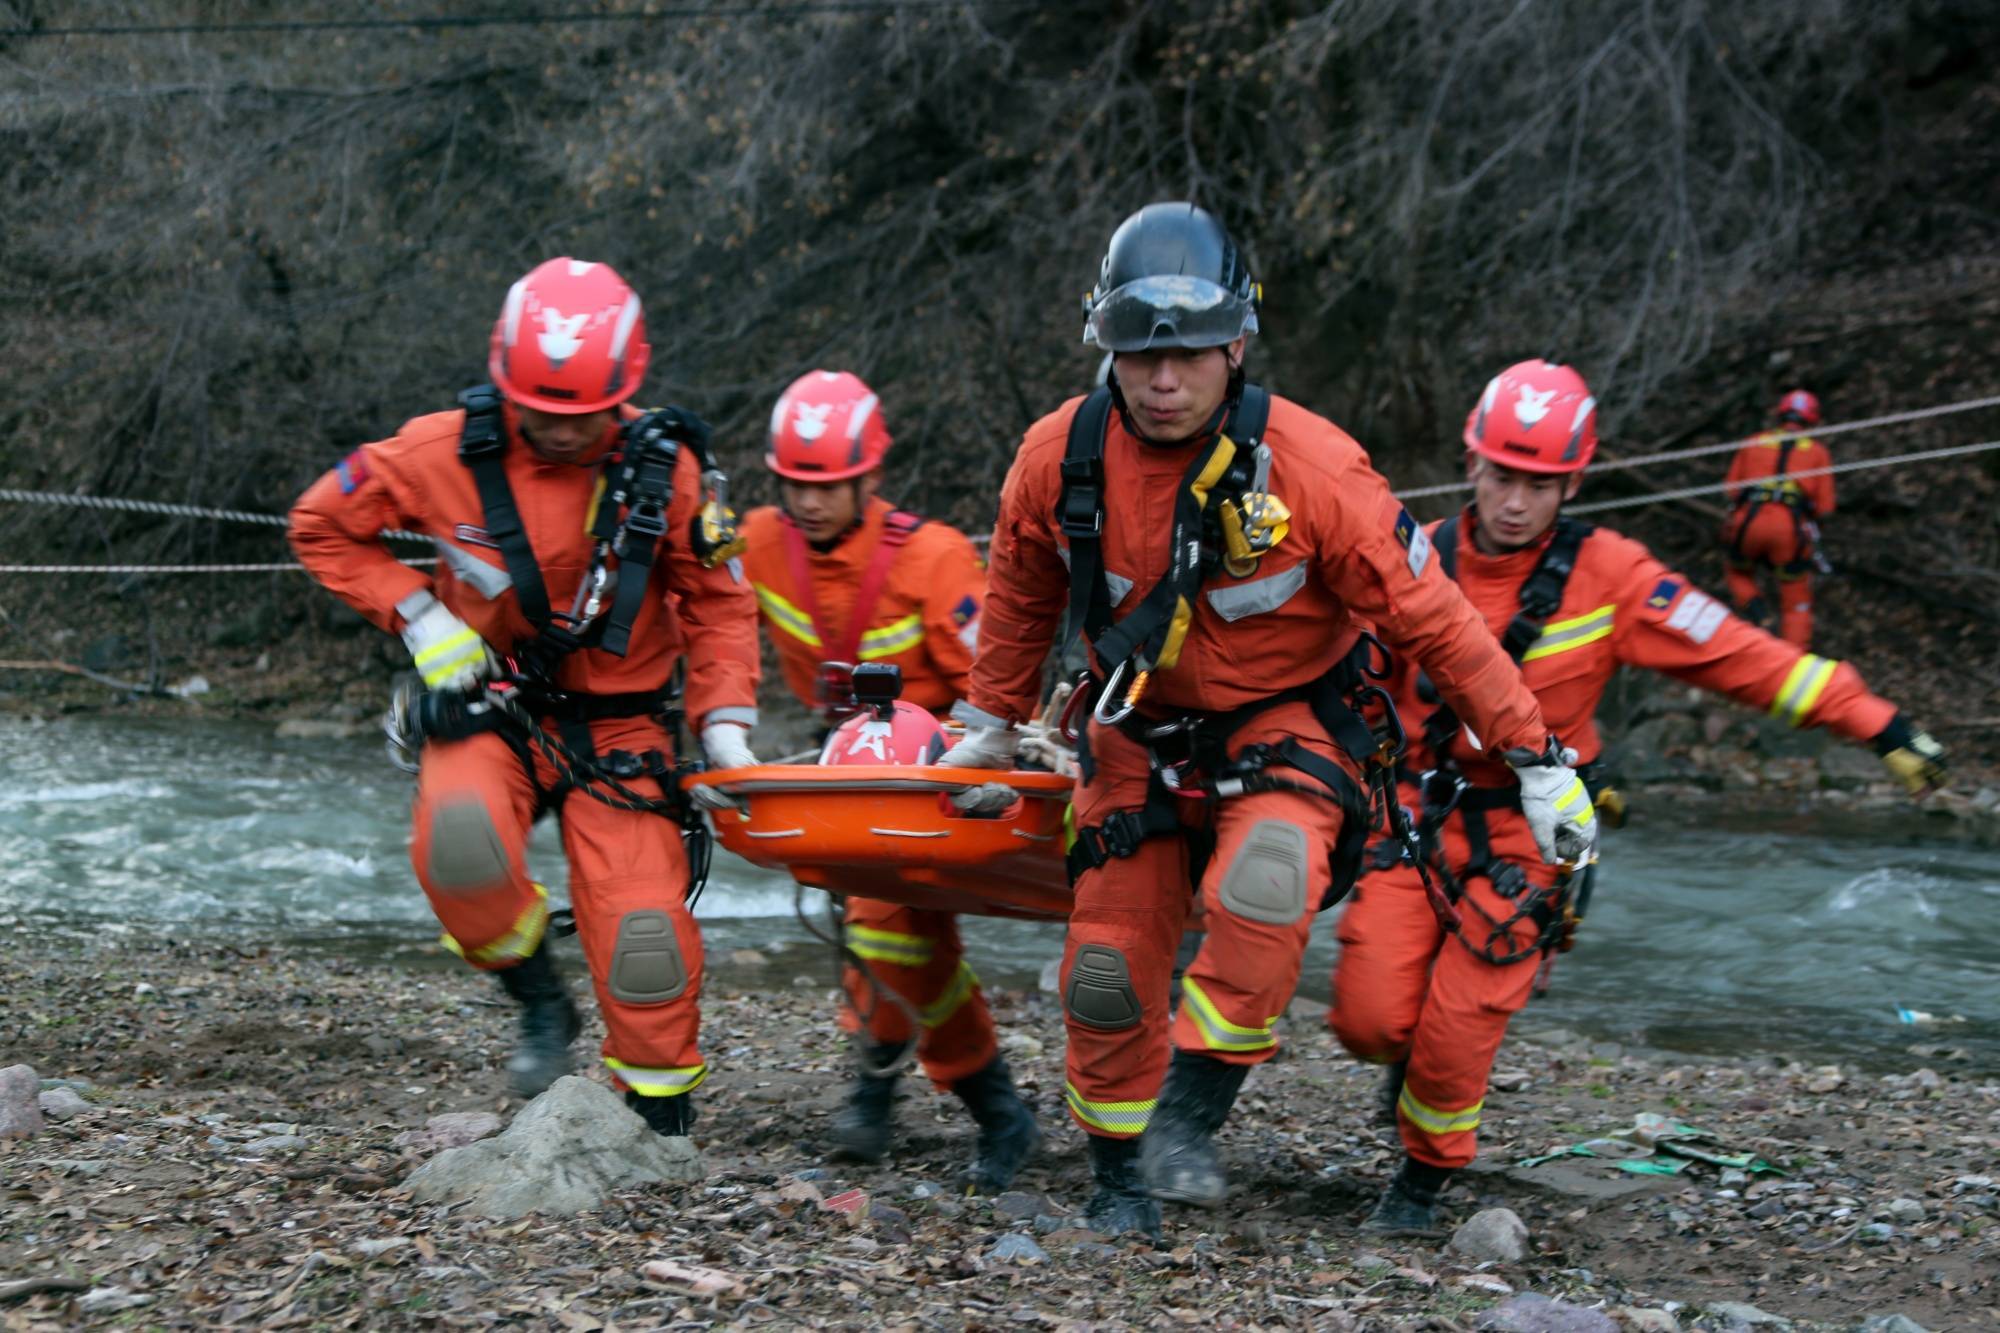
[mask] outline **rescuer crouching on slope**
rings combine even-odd
[[[602,1056],[629,1103],[661,1134],[686,1135],[693,1118],[690,1095],[706,1073],[697,1041],[703,958],[700,933],[685,903],[690,878],[680,808],[671,800],[674,739],[660,717],[675,704],[669,681],[686,661],[685,712],[715,766],[747,764],[758,672],[753,597],[734,571],[726,514],[702,500],[707,428],[673,407],[642,414],[621,405],[639,389],[650,356],[639,299],[609,266],[561,258],[540,265],[511,288],[491,337],[491,384],[462,392],[459,409],[412,419],[390,440],[363,445],[307,491],[291,513],[291,544],[317,581],[380,627],[401,634],[430,693],[409,702],[407,749],[421,745],[411,854],[414,868],[452,947],[477,969],[494,972],[521,1009],[519,1040],[508,1067],[516,1093],[532,1098],[566,1072],[579,1018],[549,952],[546,891],[529,877],[522,855],[532,824],[546,808],[558,811],[576,925],[608,1031]],[[390,528],[420,532],[434,539],[441,558],[434,575],[396,561],[379,539]],[[568,752],[560,773],[543,747],[551,736]],[[617,805],[599,800],[606,775],[618,781]]]
[[[1115,354],[1112,384],[1056,410],[1029,429],[1003,487],[964,739],[945,764],[1007,769],[1036,703],[1043,665],[1063,611],[1093,645],[1071,863],[1076,891],[1060,978],[1068,1034],[1066,1100],[1087,1135],[1096,1191],[1086,1217],[1099,1231],[1159,1234],[1158,1198],[1213,1205],[1227,1189],[1213,1142],[1250,1067],[1274,1054],[1273,1022],[1292,996],[1313,916],[1350,885],[1371,819],[1364,772],[1376,743],[1351,703],[1369,658],[1361,617],[1413,652],[1504,762],[1519,765],[1546,856],[1589,857],[1595,825],[1581,782],[1557,759],[1535,701],[1359,447],[1333,424],[1244,381],[1246,335],[1257,330],[1255,283],[1218,220],[1188,203],[1164,203],[1134,213],[1112,236],[1088,310],[1085,340]],[[1169,1028],[1169,975],[1197,889],[1209,931],[1185,978],[1184,998]],[[976,787],[958,799],[975,809],[987,793]]]
[[[984,572],[969,540],[951,526],[898,510],[877,495],[891,438],[877,397],[855,374],[815,370],[789,385],[773,409],[766,465],[778,478],[782,505],[759,508],[744,518],[745,565],[790,690],[829,724],[857,710],[851,675],[855,663],[892,665],[900,669],[903,701],[942,714],[965,695],[985,594]],[[909,1013],[917,1014],[917,1056],[937,1089],[955,1092],[980,1126],[976,1158],[963,1174],[964,1183],[985,1191],[1004,1190],[1042,1137],[999,1055],[993,1021],[976,975],[964,958],[955,914],[849,897],[844,916],[845,946],[867,963],[876,980],[909,1007],[875,996],[861,971],[847,966],[843,1027],[860,1034],[860,1069],[832,1128],[835,1147],[846,1155],[870,1163],[885,1157],[891,1137],[896,1064],[913,1034]]]
[[[1853,667],[1804,652],[1743,622],[1629,538],[1560,514],[1597,447],[1596,403],[1580,374],[1567,366],[1531,360],[1505,369],[1489,383],[1464,427],[1473,504],[1429,531],[1439,562],[1520,667],[1552,728],[1572,747],[1587,780],[1602,748],[1593,713],[1619,665],[1648,667],[1804,726],[1826,726],[1849,739],[1871,742],[1895,776],[1919,796],[1943,780],[1942,747],[1867,688]],[[1587,904],[1590,867],[1571,877],[1542,862],[1514,773],[1476,746],[1486,728],[1459,713],[1414,666],[1400,666],[1391,693],[1415,743],[1404,764],[1402,802],[1420,813],[1419,842],[1444,897],[1433,896],[1399,846],[1379,845],[1339,925],[1331,1025],[1351,1053],[1390,1065],[1384,1102],[1393,1105],[1408,1158],[1364,1226],[1388,1234],[1433,1234],[1437,1196],[1455,1170],[1471,1162],[1490,1068],[1511,1015],[1523,1007],[1549,951],[1564,949]]]

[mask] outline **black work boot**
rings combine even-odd
[[[1399,1124],[1398,1109],[1407,1069],[1407,1060],[1394,1062],[1385,1066],[1383,1080],[1378,1091],[1375,1121],[1378,1125],[1393,1128]]]
[[[1248,1066],[1227,1063],[1206,1055],[1176,1049],[1154,1113],[1141,1139],[1140,1174],[1152,1198],[1208,1206],[1220,1203],[1227,1193],[1227,1180],[1212,1141],[1213,1134],[1221,1127],[1248,1072]]]
[[[1097,1190],[1087,1205],[1082,1223],[1087,1229],[1113,1237],[1135,1232],[1156,1244],[1161,1238],[1161,1212],[1158,1204],[1142,1189],[1137,1175],[1138,1141],[1091,1135],[1088,1139],[1090,1165]]]
[[[977,1193],[998,1193],[1005,1190],[1040,1143],[1042,1135],[1033,1115],[1016,1090],[1003,1057],[996,1055],[986,1066],[952,1084],[952,1090],[964,1103],[979,1127],[975,1160],[960,1174],[960,1182]]]
[[[627,1088],[624,1095],[627,1106],[640,1115],[654,1132],[665,1137],[687,1137],[696,1119],[691,1092],[670,1096],[647,1096]]]
[[[1445,1234],[1437,1219],[1436,1206],[1439,1195],[1454,1173],[1452,1168],[1438,1167],[1406,1157],[1398,1173],[1392,1180],[1361,1227],[1362,1232],[1383,1236],[1439,1237]]]
[[[572,1071],[567,1048],[580,1033],[581,1021],[573,1001],[555,967],[550,943],[545,936],[533,953],[514,966],[496,973],[507,994],[521,1007],[516,1044],[506,1065],[513,1092],[526,1100],[539,1096],[557,1079]]]
[[[831,1120],[832,1155],[866,1163],[878,1163],[886,1157],[893,1130],[893,1101],[899,1075],[875,1072],[886,1068],[901,1055],[901,1047],[865,1044],[860,1049],[861,1068],[857,1071],[846,1100]]]

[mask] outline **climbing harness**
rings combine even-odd
[[[791,580],[806,624],[800,627],[812,635],[827,655],[819,667],[814,706],[826,722],[839,722],[857,710],[852,681],[856,665],[870,657],[890,657],[922,642],[923,628],[919,622],[905,644],[900,633],[881,643],[869,644],[868,625],[901,550],[925,521],[921,516],[894,509],[885,516],[883,532],[865,564],[848,620],[837,640],[827,636],[815,595],[807,540],[791,516],[780,511],[780,523]]]
[[[1100,727],[1118,730],[1146,750],[1151,770],[1143,805],[1076,828],[1066,856],[1071,880],[1116,858],[1131,857],[1149,837],[1172,835],[1187,837],[1197,865],[1212,855],[1212,835],[1183,821],[1184,801],[1219,801],[1254,792],[1292,791],[1334,801],[1342,810],[1341,832],[1331,853],[1332,882],[1322,909],[1343,897],[1357,877],[1379,795],[1385,819],[1394,803],[1392,772],[1405,740],[1393,704],[1375,682],[1389,675],[1388,653],[1374,636],[1364,633],[1338,664],[1319,679],[1224,712],[1185,710],[1163,719],[1138,712],[1153,674],[1177,666],[1204,581],[1219,574],[1247,576],[1289,533],[1290,511],[1268,488],[1272,452],[1263,438],[1271,401],[1265,389],[1247,383],[1218,414],[1218,427],[1194,456],[1176,491],[1167,570],[1132,613],[1116,621],[1101,549],[1105,518],[1104,442],[1116,401],[1109,387],[1098,388],[1082,403],[1070,426],[1055,517],[1068,546],[1071,580],[1068,625],[1089,644],[1094,668],[1084,670],[1057,726],[1076,747],[1084,781],[1093,774],[1088,732],[1075,724],[1084,708]],[[1260,713],[1292,702],[1306,702],[1331,739],[1365,777],[1358,783],[1344,767],[1291,738],[1230,753],[1231,739]],[[1370,705],[1385,719],[1380,735],[1361,716]]]
[[[1589,866],[1563,871],[1549,888],[1533,887],[1521,865],[1494,856],[1486,817],[1495,810],[1522,808],[1519,786],[1477,787],[1469,784],[1448,758],[1461,724],[1451,705],[1441,702],[1427,677],[1418,679],[1419,695],[1438,705],[1424,721],[1424,743],[1436,766],[1414,777],[1420,793],[1414,852],[1409,857],[1422,876],[1428,900],[1442,927],[1478,958],[1502,967],[1542,953],[1544,982],[1553,953],[1569,949],[1587,903]],[[1565,515],[1559,517],[1537,563],[1519,588],[1516,612],[1501,635],[1501,646],[1518,665],[1559,609],[1581,547],[1595,527]],[[1455,515],[1440,524],[1432,539],[1444,574],[1456,581],[1461,518]],[[1444,851],[1442,832],[1452,814],[1459,815],[1470,853],[1462,874],[1453,873]],[[1468,880],[1485,878],[1499,897],[1514,906],[1505,916],[1495,916],[1467,891]],[[1484,923],[1483,938],[1467,931],[1464,909],[1470,907]],[[1524,921],[1532,927],[1532,939],[1517,944],[1514,932]],[[1599,788],[1588,770],[1581,775],[1594,798]],[[1611,792],[1621,823],[1624,802]]]
[[[1727,555],[1731,566],[1746,571],[1754,564],[1743,552],[1743,543],[1757,514],[1768,505],[1780,505],[1789,512],[1793,525],[1796,555],[1793,560],[1773,566],[1779,580],[1797,580],[1824,563],[1824,557],[1819,555],[1816,516],[1811,500],[1788,472],[1788,459],[1802,437],[1786,432],[1777,445],[1778,453],[1772,475],[1745,485],[1731,520],[1731,539]]]

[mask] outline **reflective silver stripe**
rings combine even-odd
[[[1607,637],[1615,627],[1615,605],[1606,605],[1584,615],[1547,625],[1521,658],[1524,662],[1556,654]]]
[[[1276,609],[1287,601],[1303,587],[1307,578],[1307,565],[1303,561],[1291,568],[1265,578],[1243,583],[1215,585],[1205,590],[1203,595],[1213,609],[1227,622],[1233,622],[1251,615],[1266,613]]]
[[[486,563],[466,550],[440,538],[433,538],[443,559],[458,578],[487,600],[495,600],[512,586],[511,576],[506,570]]]
[[[1158,1100],[1111,1102],[1091,1102],[1084,1098],[1072,1083],[1065,1082],[1065,1098],[1069,1109],[1078,1120],[1089,1126],[1120,1134],[1138,1134],[1145,1129]]]
[[[1258,1028],[1245,1027],[1232,1023],[1224,1017],[1199,985],[1191,977],[1183,977],[1183,1002],[1185,1011],[1192,1015],[1210,1049],[1238,1051],[1258,1050],[1276,1045],[1276,1039],[1268,1025]]]
[[[1122,603],[1135,586],[1134,580],[1107,568],[1104,573],[1109,601],[1114,608]],[[1066,567],[1073,567],[1069,547],[1059,545],[1056,550]]]

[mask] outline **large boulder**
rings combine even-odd
[[[406,1183],[419,1203],[460,1203],[476,1214],[506,1220],[534,1212],[566,1216],[596,1207],[614,1190],[658,1182],[687,1182],[703,1177],[702,1161],[688,1139],[658,1136],[608,1088],[580,1077],[565,1076],[522,1110],[502,1135],[466,1146],[444,1150],[411,1174]]]

